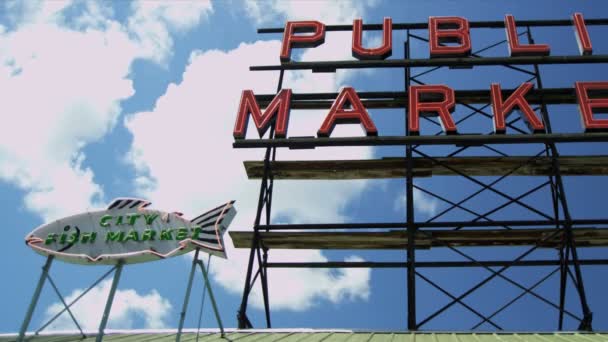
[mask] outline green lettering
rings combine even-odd
[[[173,240],[172,233],[173,229],[162,229],[160,233],[160,240]]]
[[[60,236],[60,242],[61,244],[65,244],[66,243],[67,235],[68,234],[62,233]]]
[[[69,237],[69,239],[67,239],[67,243],[69,244],[73,244],[77,242],[78,240],[79,234],[77,233],[72,233]]]
[[[111,215],[106,215],[102,216],[99,223],[101,227],[109,227],[110,225],[109,221],[113,218],[112,217]]]
[[[45,241],[45,245],[48,245],[52,243],[57,241],[57,234],[55,233],[52,233],[48,234],[46,239]]]
[[[154,240],[154,236],[155,238],[156,231],[149,229],[145,229],[142,235],[142,241],[149,241]]]
[[[123,216],[118,216],[115,223],[117,226],[122,225],[123,225]]]
[[[128,214],[127,216],[129,220],[129,225],[133,226],[138,218],[142,216],[139,214]]]
[[[182,228],[178,228],[177,231],[176,236],[176,240],[182,240],[187,238],[188,236],[188,232],[187,228],[183,227]]]
[[[81,243],[92,243],[95,241],[97,233],[95,232],[92,232],[88,233],[82,233],[81,236]]]
[[[134,229],[131,229],[127,234],[124,240],[124,242],[131,240],[135,241],[139,241],[139,236],[138,232]]]
[[[151,225],[153,222],[158,216],[158,214],[143,214],[144,217],[147,225]]]
[[[110,231],[108,231],[106,235],[106,242],[113,241],[122,242],[124,239],[124,235],[125,235],[123,231],[116,232]]]
[[[194,227],[193,229],[192,227],[192,234],[191,238],[195,240],[198,239],[199,234],[202,232],[202,228],[198,227]]]

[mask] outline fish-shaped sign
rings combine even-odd
[[[171,213],[148,209],[151,203],[145,200],[132,198],[118,198],[111,202],[106,210],[92,211],[66,217],[38,227],[26,236],[26,244],[40,254],[47,256],[51,255],[61,260],[72,263],[93,265],[99,264],[136,263],[157,260],[186,253],[197,248],[210,254],[226,258],[223,235],[236,213],[232,200],[190,220],[184,218],[181,213],[175,212]]]

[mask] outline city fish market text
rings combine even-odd
[[[149,228],[141,231],[134,229],[114,231],[110,230],[106,231],[104,240],[107,242],[148,241],[152,241],[156,239],[163,240],[183,240],[187,238],[198,239],[203,230],[200,226],[191,228],[184,227],[174,228],[162,229],[159,231]],[[69,233],[49,233],[45,240],[45,245],[49,245],[53,243],[58,243],[64,245],[68,245],[78,243],[93,243],[97,237],[97,232],[94,231],[90,232],[80,231]],[[158,214],[142,215],[136,213],[132,213],[124,216],[118,216],[114,222],[115,227],[111,227],[110,221],[114,218],[110,215],[106,215],[101,218],[99,224],[102,227],[109,228],[120,228],[124,226],[133,226],[138,217],[144,216],[146,225],[150,226],[159,216]]]
[[[455,91],[446,85],[414,85],[407,88],[408,130],[410,135],[420,135],[420,115],[437,115],[445,134],[458,134],[456,124],[451,116],[456,104]],[[261,137],[274,122],[275,138],[286,138],[291,104],[292,89],[282,89],[262,112],[252,90],[243,90],[233,133],[234,139],[245,139],[249,117],[251,116]],[[429,54],[431,58],[467,57],[472,54],[468,20],[461,17],[430,17],[428,22],[429,34]],[[492,83],[490,87],[490,96],[492,108],[494,132],[498,134],[506,133],[506,118],[515,110],[519,110],[521,117],[533,133],[545,133],[545,126],[541,117],[536,114],[525,97],[535,86],[531,82],[524,82],[507,96],[502,92],[500,84]],[[337,124],[360,123],[366,136],[377,136],[378,132],[375,125],[355,90],[349,87],[344,87],[334,101],[326,117],[317,132],[317,137],[329,137]],[[594,82],[575,82],[574,86],[583,129],[587,132],[608,131],[608,119],[597,118],[594,114],[608,112],[608,97],[601,97],[595,94],[608,91],[608,81]],[[282,62],[290,62],[292,48],[303,47],[315,47],[324,43],[326,29],[324,24],[317,21],[288,21],[285,26],[280,56]],[[382,43],[379,47],[367,48],[362,46],[362,20],[358,19],[353,22],[352,55],[359,60],[384,59],[392,54],[392,20],[385,17],[382,28]],[[524,44],[519,41],[515,18],[511,15],[506,15],[504,21],[509,53],[510,57],[523,56],[545,56],[550,54],[550,46],[546,44]],[[572,17],[575,38],[578,43],[580,55],[591,55],[593,51],[591,40],[581,13],[575,13]]]
[[[26,244],[38,253],[68,262],[88,265],[101,264],[133,263],[157,260],[186,253],[194,249],[224,258],[226,257],[223,235],[236,213],[232,202],[221,205],[191,219],[184,218],[181,213],[148,209],[149,202],[141,199],[119,198],[110,203],[107,209],[87,212],[70,216],[42,225],[26,236]]]

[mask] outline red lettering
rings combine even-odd
[[[324,43],[325,37],[325,25],[317,21],[295,21],[297,22],[287,21],[284,33],[280,57],[281,61],[288,62],[291,58],[291,49],[294,47],[315,47]],[[297,34],[295,33],[312,32],[312,34],[306,35]]]
[[[380,59],[384,59],[392,55],[392,18],[385,17],[383,23],[383,33],[382,46],[375,48],[364,48],[362,45],[362,19],[355,19],[353,23],[352,52],[353,57],[361,60]]]
[[[419,122],[419,117],[421,113],[439,113],[441,126],[446,134],[457,134],[456,126],[450,114],[454,107],[455,103],[455,99],[454,90],[444,85],[421,85],[419,86],[410,86],[409,91],[408,118],[408,126],[410,135],[419,135],[420,131]],[[420,95],[436,95],[438,94],[443,96],[443,101],[439,102],[420,102]]]
[[[377,135],[377,130],[372,120],[367,111],[361,102],[359,97],[356,92],[352,87],[344,87],[332,105],[330,110],[321,127],[316,134],[320,137],[329,137],[334,129],[336,124],[353,123],[360,123],[367,136],[373,136]],[[350,110],[344,108],[350,106]]]
[[[573,19],[575,30],[575,34],[579,49],[581,55],[592,55],[592,45],[590,39],[589,34],[587,30],[583,16],[581,13],[576,13],[573,15]]]
[[[471,43],[469,29],[469,23],[465,18],[459,17],[429,17],[429,35],[430,57],[456,57],[469,55],[471,51]],[[442,43],[456,42],[460,44],[456,46],[443,46]]]
[[[510,56],[521,56],[544,55],[549,55],[550,51],[549,45],[545,44],[520,44],[514,17],[511,15],[505,15],[505,29],[506,29],[508,45]]]
[[[275,137],[280,138],[286,137],[290,109],[291,89],[282,89],[273,99],[264,112],[262,113],[252,90],[243,90],[233,134],[235,139],[241,139],[245,138],[249,117],[252,116],[260,137],[262,137],[270,126],[271,122],[276,121],[275,128]]]
[[[588,92],[591,90],[608,90],[608,82],[576,82],[575,87],[577,96],[577,100],[582,121],[582,125],[586,132],[608,131],[608,119],[599,119],[593,117],[594,113],[608,113],[608,98],[590,98]]]
[[[544,126],[541,120],[536,115],[524,96],[533,88],[533,84],[529,82],[526,82],[521,85],[508,97],[506,101],[503,101],[500,84],[494,83],[491,84],[491,92],[492,106],[494,115],[493,119],[494,123],[494,131],[498,134],[504,134],[506,131],[506,118],[509,116],[516,106],[518,106],[523,119],[532,130],[536,133],[544,131]]]

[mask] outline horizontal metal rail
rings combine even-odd
[[[553,20],[516,20],[516,25],[522,27],[526,26],[535,27],[573,26],[572,19],[555,19]],[[421,22],[417,23],[392,23],[392,30],[405,30],[428,29],[428,22]],[[469,21],[469,28],[504,28],[505,26],[504,21]],[[348,25],[326,25],[325,28],[327,32],[340,31],[352,31],[352,24]],[[608,19],[598,18],[596,19],[585,19],[585,24],[589,26],[598,25],[608,25]],[[260,28],[256,31],[261,34],[276,33],[280,33],[284,32],[284,27],[278,27],[276,28]],[[381,24],[363,24],[363,30],[383,30],[383,25]]]
[[[407,222],[370,222],[368,223],[325,223],[303,224],[280,224],[260,225],[256,228],[260,231],[293,230],[331,230],[364,229],[392,229],[407,228]],[[544,226],[548,227],[563,226],[567,222],[564,220],[554,221],[540,220],[504,220],[500,221],[455,221],[433,222],[414,222],[414,226],[418,228],[446,228],[471,227],[479,228],[488,227],[497,227],[508,226],[513,227]],[[574,226],[604,225],[608,224],[608,219],[574,219],[569,222]]]
[[[302,70],[311,70],[314,72],[332,72],[338,69],[390,68],[427,67],[441,66],[454,67],[495,66],[508,64],[509,65],[532,65],[536,64],[540,65],[559,64],[585,64],[608,63],[608,55],[585,55],[581,56],[529,56],[507,57],[465,57],[421,59],[358,60],[294,62],[287,62],[277,65],[250,66],[250,71]]]
[[[369,109],[378,108],[405,108],[408,104],[408,91],[384,91],[382,92],[357,92],[358,95],[365,107]],[[574,88],[546,88],[544,89],[534,89],[527,93],[526,100],[531,104],[577,104],[577,98]],[[290,109],[329,109],[339,94],[333,92],[331,93],[293,93],[291,97]],[[483,90],[455,90],[455,97],[459,104],[480,104],[491,103],[491,95],[488,88]],[[260,94],[255,96],[257,101],[261,108],[266,108],[277,94]],[[502,94],[503,98],[507,98],[515,89],[502,89]],[[593,93],[594,96],[600,96],[604,97],[608,96],[608,91],[598,91]],[[437,100],[442,101],[441,95],[438,95]],[[430,96],[428,100],[434,100]]]
[[[387,136],[365,137],[337,137],[333,138],[299,137],[268,139],[250,139],[236,140],[233,144],[233,148],[283,147],[301,149],[336,146],[394,146],[417,145],[446,145],[469,146],[479,146],[489,144],[513,144],[536,143],[568,143],[591,142],[608,142],[608,133],[556,133],[554,134],[516,134],[494,135],[474,135],[470,134],[435,136],[430,135],[412,136]]]
[[[522,260],[515,262],[511,261],[421,261],[415,262],[415,266],[422,268],[477,267],[499,267],[511,265],[512,266],[524,266],[528,267],[539,266],[555,266],[560,265],[560,260]],[[345,262],[329,261],[327,262],[269,262],[264,265],[269,268],[407,268],[408,262],[376,262],[372,261],[352,262]],[[600,265],[608,265],[608,259],[590,259],[588,260],[578,260],[578,264],[587,266]],[[573,261],[569,259],[568,264],[573,264]]]

